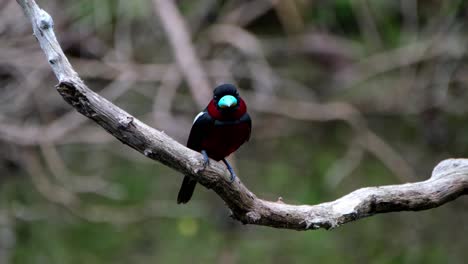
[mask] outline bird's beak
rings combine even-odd
[[[218,102],[218,106],[221,108],[228,108],[237,105],[237,100],[234,96],[230,95],[224,95]]]

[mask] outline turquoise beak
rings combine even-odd
[[[237,105],[237,100],[234,96],[230,95],[224,95],[218,102],[218,106],[221,108],[229,108],[229,107]]]

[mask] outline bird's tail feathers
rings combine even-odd
[[[189,177],[190,176],[185,176],[182,183],[181,187],[179,191],[177,199],[177,203],[179,204],[183,203],[184,204],[188,202],[191,198],[195,189],[197,182]]]

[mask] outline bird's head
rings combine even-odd
[[[219,110],[224,111],[230,111],[236,109],[237,107],[238,109],[240,97],[239,99],[239,94],[235,86],[231,84],[223,84],[216,87],[213,93],[213,99],[216,106]]]

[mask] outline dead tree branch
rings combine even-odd
[[[365,217],[380,213],[399,211],[416,211],[434,208],[468,193],[468,159],[446,159],[436,166],[430,179],[420,182],[386,186],[362,188],[334,201],[315,205],[291,205],[280,202],[266,201],[258,198],[243,185],[239,179],[232,183],[229,180],[229,174],[222,164],[212,161],[206,169],[202,170],[202,155],[180,144],[162,132],[150,127],[89,89],[78,76],[68,61],[58,43],[53,30],[53,22],[50,15],[38,7],[34,0],[17,0],[32,23],[33,30],[59,82],[57,89],[64,99],[82,114],[94,121],[123,143],[133,148],[151,159],[156,160],[184,174],[190,174],[201,184],[215,191],[226,203],[231,210],[233,217],[245,224],[254,224],[282,228],[301,230],[324,228],[329,229]]]

